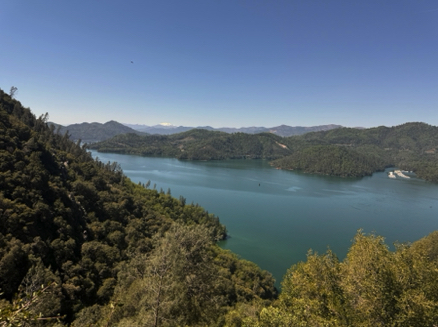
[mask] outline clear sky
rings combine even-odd
[[[8,93],[11,86],[17,86],[16,98],[38,115],[48,112],[50,121],[67,125],[72,123],[116,120],[120,122],[153,125],[164,122],[187,126],[239,127],[258,126],[272,127],[282,124],[294,126],[309,126],[334,123],[352,127],[394,126],[409,121],[421,121],[438,126],[438,2],[424,0],[284,0],[163,0],[87,1],[40,0],[3,0],[0,10],[0,88]]]

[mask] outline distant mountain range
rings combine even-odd
[[[310,132],[329,130],[342,127],[342,126],[333,124],[308,127],[300,127],[302,126],[293,127],[285,125],[269,128],[264,127],[220,128],[214,128],[210,126],[187,127],[183,126],[176,126],[165,124],[152,126],[133,124],[124,124],[114,121],[110,121],[103,124],[95,122],[91,123],[82,123],[65,126],[54,123],[48,123],[55,126],[59,133],[64,134],[68,131],[69,135],[72,140],[81,140],[85,143],[92,143],[106,140],[120,134],[124,134],[133,133],[139,135],[153,134],[168,135],[179,133],[194,129],[203,129],[211,131],[220,131],[228,133],[235,133],[239,132],[249,134],[256,134],[265,132],[274,134],[279,136],[286,137],[296,135],[301,135]]]
[[[266,132],[285,137],[296,135],[301,135],[310,132],[329,130],[342,127],[341,125],[329,124],[331,125],[323,125],[308,127],[304,127],[298,126],[294,127],[283,125],[269,128],[265,127],[253,127],[231,128],[226,127],[218,128],[214,128],[210,126],[187,127],[183,126],[163,125],[156,125],[152,126],[133,124],[124,124],[127,126],[135,130],[146,133],[151,134],[169,135],[184,132],[195,128],[213,131],[220,131],[228,133],[235,133],[240,132],[250,134],[256,134]]]

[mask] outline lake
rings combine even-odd
[[[414,241],[438,229],[438,185],[426,182],[414,177],[409,179],[389,179],[386,172],[376,173],[372,176],[359,179],[349,179],[312,175],[274,169],[264,160],[186,161],[168,158],[145,157],[92,152],[93,156],[97,156],[103,163],[117,161],[125,173],[134,183],[151,181],[151,189],[155,183],[157,190],[170,188],[174,197],[184,196],[188,203],[198,203],[211,213],[217,215],[228,230],[229,238],[219,245],[236,253],[245,259],[255,262],[263,269],[269,270],[275,276],[278,286],[290,265],[306,260],[306,253],[310,248],[322,254],[329,247],[343,260],[357,230],[361,228],[367,233],[374,232],[385,237],[387,244],[391,246],[396,241],[403,242]]]

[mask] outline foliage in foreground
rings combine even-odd
[[[280,296],[275,305],[262,309],[258,318],[242,318],[242,326],[368,326],[434,326],[438,324],[438,232],[434,232],[428,236],[410,245],[398,244],[394,252],[390,251],[381,236],[365,235],[359,231],[355,237],[346,259],[341,263],[331,251],[321,255],[309,251],[306,262],[299,263],[290,268],[284,277]]]
[[[55,284],[50,284],[46,286],[41,285],[41,288],[31,293],[21,293],[15,297],[11,303],[2,303],[0,310],[0,327],[27,326],[27,325],[31,326],[46,321],[55,321],[59,322],[64,317],[56,316],[43,316],[39,309],[41,302],[46,301],[50,302],[50,298],[48,296],[48,290]]]
[[[287,271],[282,283],[282,292],[278,300],[272,303],[263,299],[270,290],[258,288],[263,282],[258,283],[240,284],[236,303],[231,307],[225,290],[232,286],[227,276],[229,267],[222,269],[215,269],[219,266],[225,267],[221,261],[229,259],[227,253],[218,253],[216,248],[212,247],[208,231],[202,226],[185,226],[176,224],[162,237],[154,237],[155,248],[147,255],[138,255],[120,270],[120,282],[109,304],[87,307],[78,314],[72,326],[196,326],[259,327],[364,326],[434,326],[438,324],[438,231],[412,244],[397,244],[395,251],[390,251],[381,236],[357,233],[346,258],[341,262],[331,250],[321,256],[309,250],[306,262],[297,263]],[[247,270],[247,283],[260,277],[254,276]],[[42,326],[34,315],[33,321]],[[1,311],[3,319],[8,312]],[[55,325],[50,321],[44,321],[48,325]]]

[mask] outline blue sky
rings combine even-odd
[[[283,124],[294,126],[309,126],[334,123],[352,127],[394,126],[409,121],[421,121],[438,126],[438,2],[417,0],[368,1],[258,0],[116,1],[4,0],[0,9],[0,88],[8,92],[11,86],[17,86],[16,98],[38,115],[48,112],[51,121],[67,125],[72,123],[116,120],[120,122],[153,125],[164,122],[176,125],[225,127],[260,126],[271,127]]]

